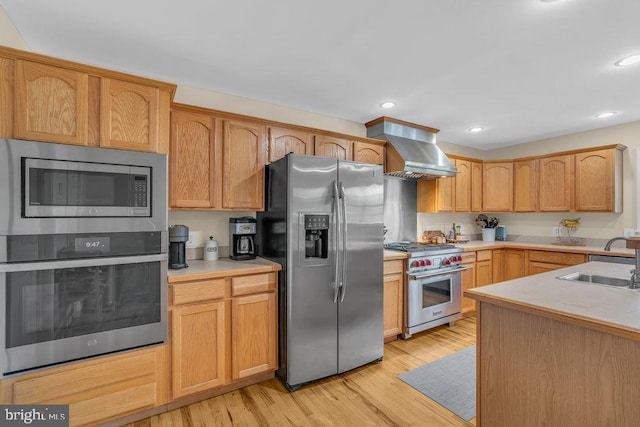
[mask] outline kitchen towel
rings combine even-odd
[[[398,376],[400,379],[465,420],[469,421],[476,416],[476,346],[474,345],[414,369]]]

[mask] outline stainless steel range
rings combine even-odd
[[[406,305],[403,338],[408,339],[415,333],[447,323],[451,326],[462,317],[461,312],[462,291],[461,286],[461,274],[466,268],[461,265],[463,250],[452,245],[432,244],[409,242],[397,242],[386,245],[387,249],[402,251],[409,254],[405,296]]]

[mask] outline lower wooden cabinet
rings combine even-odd
[[[391,340],[402,333],[403,321],[404,291],[404,260],[390,260],[384,262],[384,269],[383,308],[384,306],[383,314],[384,336],[385,340]]]
[[[166,344],[65,365],[12,378],[3,379],[0,385],[1,402],[17,404],[69,404],[70,426],[85,425],[95,425],[101,422],[135,413],[167,403],[168,377],[167,360],[168,346]]]
[[[526,272],[530,275],[558,269],[587,262],[587,255],[583,254],[547,251],[543,251],[529,250],[528,271]]]
[[[492,251],[490,250],[481,250],[476,252],[476,262],[475,266],[476,272],[476,286],[481,286],[493,283],[493,274]]]
[[[462,273],[462,290],[463,292],[476,286],[476,272],[475,268],[476,254],[473,250],[472,252],[464,252],[462,255],[462,265],[467,268]],[[462,301],[462,312],[463,314],[467,312],[474,311],[476,306],[474,299],[468,298],[463,296]]]
[[[172,331],[171,339],[172,355],[172,398],[174,399],[228,385],[255,375],[277,370],[277,302],[276,297],[277,277],[275,272],[264,273],[213,278],[172,283],[170,293],[173,303],[171,307]]]
[[[225,342],[227,332],[225,314],[225,301],[219,301],[172,308],[172,380],[173,398],[179,397],[225,384],[226,380],[225,375],[226,362],[225,357]]]
[[[504,261],[503,280],[511,280],[526,276],[526,266],[525,262],[527,251],[520,249],[504,249]]]

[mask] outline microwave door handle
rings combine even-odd
[[[334,262],[334,296],[333,301],[335,305],[338,301],[338,297],[340,288],[339,283],[339,246],[340,224],[339,199],[339,193],[337,183],[334,179],[333,184],[333,210],[334,222],[333,220],[334,228],[334,255],[335,253]]]
[[[167,261],[167,253],[161,254],[135,256],[100,258],[90,258],[69,260],[37,262],[6,264],[0,264],[0,273],[6,273],[32,271],[87,267],[132,264],[148,262],[158,262]]]
[[[347,227],[347,215],[346,200],[343,183],[341,181],[340,186],[340,195],[342,211],[342,239],[343,243],[342,248],[342,275],[341,298],[340,302],[342,303],[345,297],[347,284],[346,276],[347,256],[347,238],[348,234]]]

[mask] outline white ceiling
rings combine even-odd
[[[483,149],[505,146],[580,131],[640,120],[640,64],[625,68],[614,67],[615,60],[640,51],[640,0],[560,0],[551,3],[538,0],[320,0],[178,0],[113,0],[100,2],[83,0],[0,0],[0,5],[35,52],[254,99],[363,123],[383,115],[441,129],[440,140]],[[393,110],[384,110],[378,105],[389,98],[399,104]],[[595,119],[594,114],[610,110],[618,113],[610,119]],[[467,130],[476,125],[487,129],[475,135]]]

